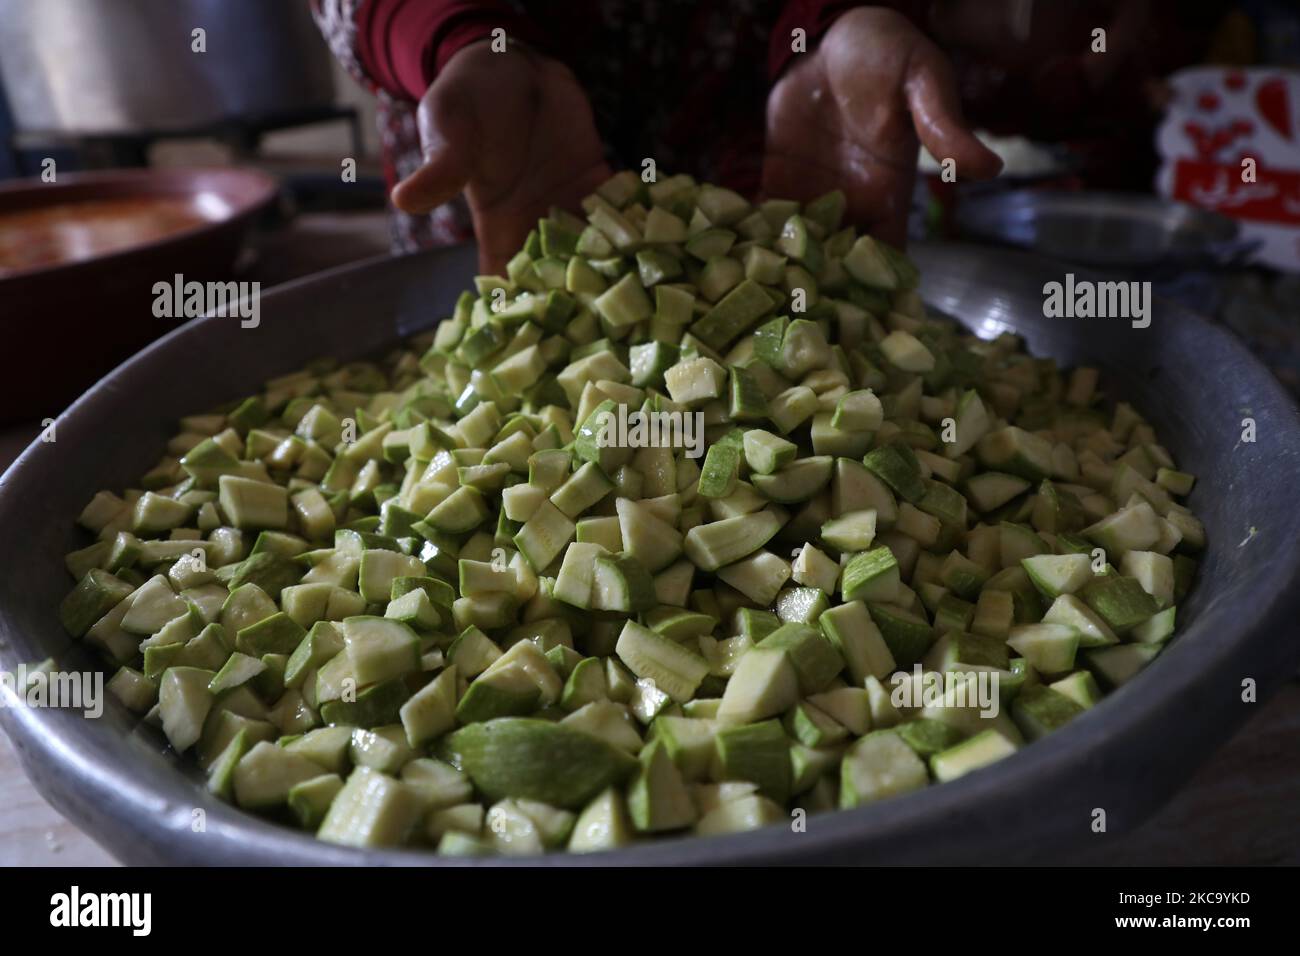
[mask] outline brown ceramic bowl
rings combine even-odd
[[[154,283],[171,280],[176,273],[203,282],[229,279],[255,215],[274,200],[279,185],[273,177],[252,169],[213,169],[119,170],[63,176],[54,184],[32,179],[0,184],[0,215],[55,205],[89,200],[163,198],[180,199],[198,220],[196,224],[162,237],[89,258],[25,270],[0,278],[0,335],[7,361],[0,377],[0,422],[55,417],[71,401],[133,352],[182,323],[153,316]]]

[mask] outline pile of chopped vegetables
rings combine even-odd
[[[585,201],[586,222],[559,209],[540,222],[503,277],[481,276],[436,330],[373,362],[318,361],[237,402],[188,418],[136,490],[97,493],[78,520],[97,540],[66,558],[77,583],[60,610],[67,631],[97,646],[116,668],[110,690],[206,771],[209,789],[241,807],[293,823],[327,841],[360,846],[428,846],[447,854],[593,851],[661,836],[726,833],[791,822],[793,815],[857,807],[982,768],[1083,714],[1157,655],[1174,630],[1175,605],[1189,589],[1205,531],[1181,501],[1193,484],[1131,406],[1105,406],[1093,368],[1063,373],[1007,333],[987,342],[925,311],[906,256],[843,225],[844,195],[758,203],[680,175],[649,184],[624,171]],[[638,413],[702,430],[695,449],[633,438]],[[936,675],[947,675],[939,695],[906,695]],[[994,677],[993,707],[973,691]]]

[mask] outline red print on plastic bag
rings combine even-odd
[[[1228,69],[1205,67],[1179,71],[1169,79],[1175,95],[1155,139],[1164,161],[1156,183],[1160,194],[1220,212],[1242,223],[1242,239],[1259,241],[1258,261],[1289,269],[1300,269],[1300,146],[1295,135],[1300,123],[1300,72],[1274,68]]]
[[[1287,93],[1287,86],[1280,77],[1262,82],[1256,90],[1256,104],[1260,114],[1267,122],[1287,140],[1293,139],[1293,128]]]

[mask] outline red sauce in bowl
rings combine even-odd
[[[76,201],[26,210],[0,213],[0,277],[40,268],[85,260],[149,243],[208,221],[188,199],[164,197],[136,197]]]

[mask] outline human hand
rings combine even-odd
[[[468,46],[453,56],[421,100],[417,116],[425,163],[395,186],[392,196],[395,206],[408,213],[425,214],[464,190],[468,201],[479,246],[480,272],[503,274],[506,263],[522,245],[528,233],[552,205],[573,207],[610,175],[588,100],[571,71],[559,62],[517,47],[495,54],[485,41]]]
[[[987,179],[997,174],[1002,162],[976,138],[963,121],[951,68],[943,54],[902,15],[884,8],[860,7],[846,12],[828,30],[815,50],[799,56],[768,95],[763,192],[771,197],[809,199],[838,187],[847,195],[847,219],[893,244],[904,244],[920,139],[937,159],[953,158],[960,179]]]

